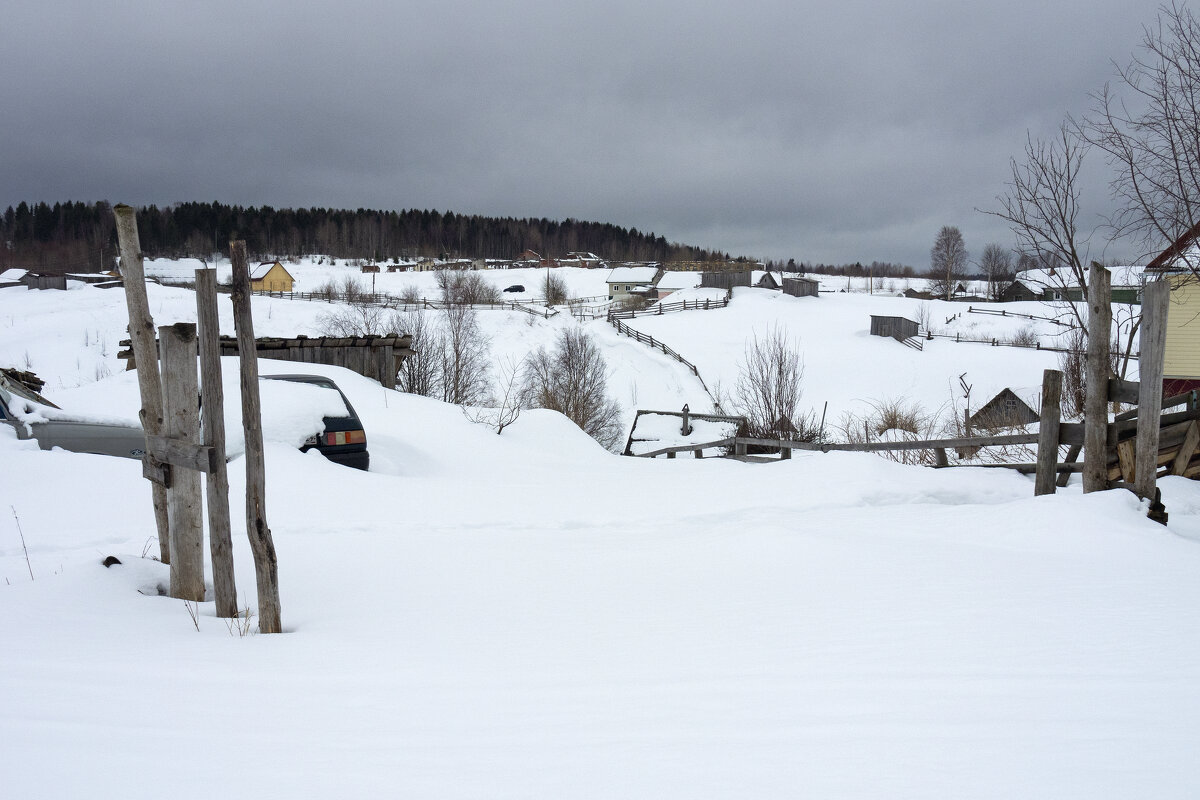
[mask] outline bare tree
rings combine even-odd
[[[797,417],[798,405],[801,398],[804,367],[799,348],[790,341],[782,328],[773,328],[760,339],[755,332],[746,348],[744,359],[739,365],[739,374],[735,389],[735,405],[748,422],[753,434],[765,438],[794,439],[807,428],[807,420]]]
[[[549,351],[543,347],[528,356],[525,364],[522,394],[524,405],[533,408],[543,408],[559,411],[607,449],[614,450],[621,444],[620,408],[608,395],[608,369],[601,352],[590,335],[580,328],[570,327],[560,330],[554,349]]]
[[[1157,252],[1200,224],[1200,23],[1186,6],[1174,1],[1161,7],[1155,24],[1144,29],[1142,43],[1126,65],[1116,67],[1116,88],[1108,85],[1094,95],[1094,109],[1078,127],[1082,137],[1104,153],[1115,174],[1110,186],[1121,207],[1111,222],[1117,234],[1132,236],[1148,252]],[[1200,256],[1190,250],[1178,254],[1179,260],[1194,275],[1200,276]]]
[[[436,273],[436,281],[444,302],[451,305],[497,304],[503,301],[501,294],[496,287],[486,281],[480,273],[455,270],[443,270]]]
[[[394,315],[392,329],[410,334],[412,338],[412,354],[403,361],[398,376],[398,387],[401,391],[429,397],[437,397],[441,395],[442,379],[441,370],[445,345],[445,336],[435,321],[423,310]]]
[[[968,255],[962,235],[958,228],[953,226],[944,226],[938,234],[931,252],[930,290],[936,296],[944,296],[946,300],[950,300],[956,284],[964,277]]]
[[[988,299],[998,299],[1013,278],[1013,263],[1011,251],[996,243],[989,243],[984,247],[980,261],[980,267],[988,279]]]
[[[382,307],[374,305],[362,297],[319,316],[317,321],[321,335],[344,337],[382,335],[390,322],[388,315]]]
[[[999,198],[1000,210],[986,212],[1008,222],[1024,255],[1047,267],[1046,276],[1067,297],[1070,290],[1080,287],[1086,291],[1090,244],[1089,236],[1079,230],[1079,175],[1088,146],[1069,123],[1064,123],[1053,141],[1044,141],[1027,138],[1023,161],[1010,160],[1011,177],[1007,193]],[[1086,327],[1082,310],[1072,302],[1064,306],[1080,327]]]
[[[444,312],[445,331],[440,366],[442,397],[444,401],[458,405],[486,405],[491,394],[490,377],[490,340],[479,327],[476,312],[465,305],[449,306]]]

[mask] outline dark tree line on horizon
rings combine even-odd
[[[592,252],[609,261],[690,261],[729,260],[729,254],[666,241],[665,237],[607,223],[567,220],[499,218],[424,210],[385,211],[365,209],[349,210],[320,208],[290,209],[189,202],[160,208],[153,205],[137,209],[137,220],[143,252],[152,257],[211,257],[214,252],[227,256],[230,239],[244,239],[252,258],[300,256],[318,254],[341,258],[389,260],[422,257],[455,257],[515,259],[528,249],[550,258],[564,257],[570,252]],[[0,219],[0,265],[67,271],[110,269],[118,246],[110,204],[103,202],[25,203],[8,207]]]

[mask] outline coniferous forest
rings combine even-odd
[[[282,257],[320,254],[338,257],[389,260],[424,256],[514,259],[528,249],[547,257],[563,257],[570,252],[592,252],[610,261],[726,260],[729,254],[669,242],[662,236],[610,224],[573,220],[497,218],[426,210],[387,211],[364,209],[350,210],[321,208],[291,209],[190,202],[160,208],[152,205],[138,209],[137,218],[143,252],[152,257],[210,257],[215,251],[227,255],[230,239],[245,239],[252,258]],[[22,203],[6,209],[0,221],[0,267],[15,266],[61,272],[111,269],[118,244],[109,202]]]

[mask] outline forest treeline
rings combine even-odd
[[[252,258],[281,257],[321,254],[338,257],[389,260],[424,256],[514,259],[527,249],[548,257],[564,257],[570,252],[592,252],[610,261],[679,261],[728,260],[728,254],[666,241],[665,237],[611,224],[573,220],[499,218],[424,210],[385,211],[364,209],[350,210],[320,208],[294,209],[188,202],[161,208],[151,205],[136,211],[142,251],[152,257],[210,257],[215,251],[227,256],[230,239],[244,239]],[[112,268],[118,244],[111,207],[108,202],[24,203],[6,208],[0,223],[0,266],[18,266],[56,271],[86,271]]]

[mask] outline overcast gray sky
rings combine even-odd
[[[1158,9],[1154,0],[857,1],[617,2],[468,1],[159,3],[29,2],[6,6],[0,32],[0,208],[23,201],[98,200],[143,204],[198,200],[283,207],[424,208],[499,216],[572,217],[631,226],[681,242],[765,258],[836,262],[883,260],[927,267],[934,236],[943,224],[959,226],[974,258],[989,241],[1013,244],[1005,225],[974,210],[993,207],[1027,133],[1050,135],[1067,113],[1085,113],[1089,94],[1112,76],[1112,60],[1126,61]],[[1103,163],[1094,159],[1083,201],[1094,215],[1109,210]]]

